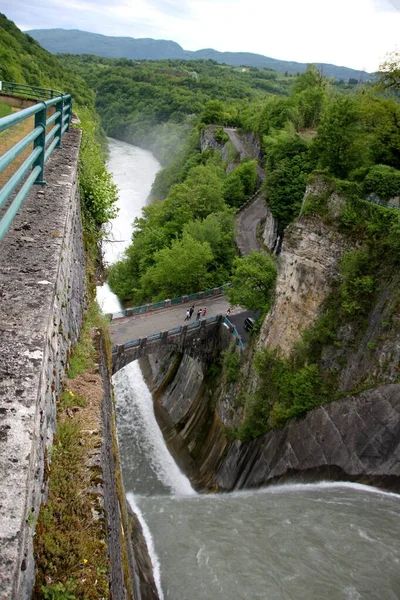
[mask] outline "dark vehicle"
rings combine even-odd
[[[253,329],[255,322],[255,321],[253,318],[249,317],[247,318],[246,318],[244,322],[244,326],[245,330],[249,332]]]

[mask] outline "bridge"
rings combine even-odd
[[[214,329],[226,329],[229,334],[229,343],[235,344],[239,352],[243,350],[249,333],[244,329],[244,321],[249,316],[255,317],[254,312],[244,310],[239,307],[234,307],[231,311],[229,318],[225,316],[229,307],[228,301],[222,293],[221,288],[217,288],[217,295],[205,295],[208,291],[191,295],[197,296],[197,300],[189,300],[185,297],[174,299],[175,303],[171,306],[171,300],[156,304],[154,309],[151,304],[127,310],[116,314],[109,326],[111,338],[113,342],[113,373],[130,362],[161,349],[166,350],[184,351],[197,346],[207,336],[214,335]],[[195,303],[195,310],[192,317],[189,321],[185,320],[186,311]],[[197,319],[196,314],[199,308],[207,310],[206,315]],[[163,307],[156,306],[165,303]]]

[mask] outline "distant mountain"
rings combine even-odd
[[[26,32],[39,42],[44,48],[53,53],[92,54],[109,58],[148,59],[148,60],[173,59],[190,60],[209,59],[234,66],[246,66],[271,69],[292,74],[296,74],[306,70],[308,64],[276,59],[257,54],[242,52],[221,52],[211,49],[204,49],[196,51],[186,51],[178,44],[172,41],[162,40],[156,40],[149,38],[113,37],[77,30],[53,29],[39,29]],[[350,78],[357,79],[362,75],[364,81],[370,78],[368,73],[358,71],[350,68],[321,63],[313,63],[323,70],[325,76],[332,77],[346,81]]]

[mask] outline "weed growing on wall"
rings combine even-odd
[[[96,488],[101,481],[101,470],[92,465],[90,457],[97,452],[101,444],[100,421],[100,405],[103,393],[101,379],[97,372],[96,360],[97,356],[94,343],[95,327],[103,325],[104,319],[94,304],[88,312],[79,342],[72,350],[70,372],[57,403],[57,429],[51,450],[51,462],[46,469],[50,472],[48,500],[40,509],[34,541],[36,572],[34,599],[73,600],[80,598],[95,600],[109,598],[108,564],[108,552],[105,540],[106,533],[103,511]]]

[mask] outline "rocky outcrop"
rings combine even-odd
[[[336,230],[321,222],[318,217],[301,217],[286,230],[278,265],[278,277],[274,304],[261,329],[258,343],[259,347],[280,348],[284,356],[288,356],[291,350],[303,331],[315,320],[321,306],[331,292],[333,283],[337,281],[339,261],[349,247],[349,240]]]
[[[261,142],[257,135],[253,131],[246,132],[248,131],[241,131],[240,134],[241,138],[243,139],[253,158],[254,158],[258,161],[261,161],[262,157]]]
[[[201,134],[200,143],[200,147],[202,152],[210,148],[218,151],[221,155],[223,161],[228,163],[229,155],[229,148],[227,143],[222,143],[218,142],[215,138],[216,132],[218,127],[214,125],[208,125]]]
[[[325,373],[334,372],[338,380],[337,392],[343,392],[341,399],[316,408],[301,419],[292,419],[282,430],[274,430],[257,439],[247,442],[229,439],[225,432],[240,427],[245,402],[242,395],[255,393],[258,384],[257,377],[251,366],[252,347],[247,350],[238,381],[232,386],[227,385],[222,375],[217,383],[211,382],[206,362],[194,363],[186,357],[175,370],[168,366],[171,357],[153,365],[147,374],[147,380],[154,383],[156,406],[162,407],[164,430],[168,442],[179,440],[175,448],[177,455],[187,453],[187,459],[180,465],[184,469],[190,463],[189,472],[201,488],[225,490],[255,487],[287,479],[344,479],[377,485],[400,492],[400,393],[399,374],[400,352],[400,316],[399,273],[386,273],[366,325],[356,320],[352,323],[339,324],[339,334],[334,343],[322,350],[321,367]],[[339,265],[341,257],[357,243],[333,225],[345,201],[317,179],[307,190],[307,197],[311,195],[326,198],[325,218],[303,215],[286,230],[279,262],[279,271],[275,302],[263,325],[255,349],[278,348],[286,358],[304,330],[316,321],[328,298],[340,280]]]
[[[215,479],[220,489],[227,490],[259,486],[274,482],[297,478],[306,481],[313,479],[333,479],[350,480],[380,486],[400,492],[400,384],[378,388],[322,406],[309,413],[300,421],[293,420],[281,430],[271,432],[251,442],[233,442]]]
[[[272,253],[276,254],[278,250],[279,242],[279,223],[277,219],[273,217],[272,212],[266,204],[266,215],[264,219],[262,231],[262,239],[264,244],[268,249]]]

